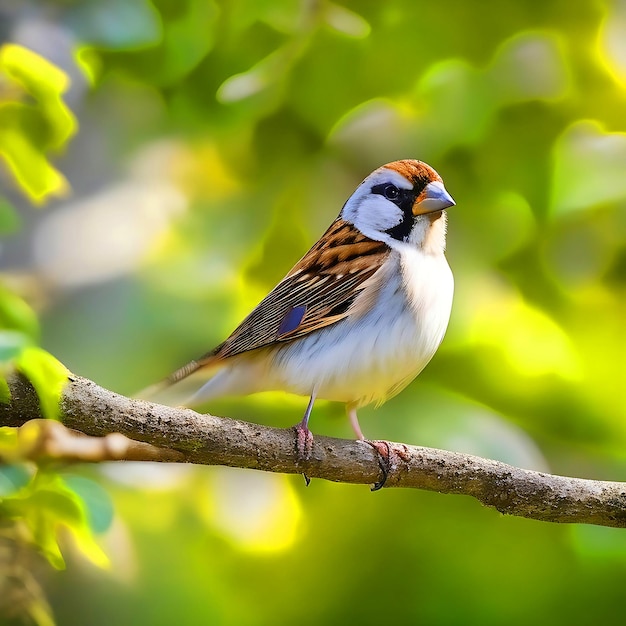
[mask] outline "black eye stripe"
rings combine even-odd
[[[385,231],[393,238],[401,241],[407,239],[411,231],[414,220],[412,209],[416,194],[416,189],[405,189],[399,188],[391,183],[384,183],[375,185],[371,188],[372,194],[378,194],[386,198],[395,204],[402,211],[403,215],[402,220],[395,226]],[[390,197],[390,191],[392,195],[396,194],[395,197]]]
[[[372,193],[382,195],[382,196],[398,205],[408,194],[412,193],[412,190],[400,189],[391,183],[381,183],[383,184],[374,185],[371,189]]]

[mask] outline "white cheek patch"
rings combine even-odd
[[[357,210],[357,218],[355,225],[365,232],[365,229],[383,232],[399,224],[403,218],[403,213],[397,205],[378,194],[369,194],[360,201]]]
[[[380,194],[372,193],[371,188],[379,184],[390,183],[401,189],[412,189],[411,183],[399,173],[387,168],[380,168],[366,178],[347,201],[342,211],[342,217],[353,224],[364,234],[372,238],[385,241],[389,238],[385,231],[397,226],[404,218],[403,212],[397,205]]]

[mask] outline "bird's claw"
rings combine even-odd
[[[296,444],[297,462],[309,461],[311,454],[314,440],[313,435],[306,425],[301,424],[303,423],[298,423],[294,428],[296,435]]]
[[[378,441],[362,440],[372,447],[377,453],[378,464],[382,474],[381,480],[374,483],[371,487],[371,492],[379,490],[385,486],[387,480],[392,467],[391,457],[392,451],[389,442],[385,441]]]
[[[310,459],[314,441],[313,434],[306,425],[300,422],[293,427],[296,434],[296,438],[295,445],[296,449],[297,463],[305,462]],[[303,475],[306,485],[308,487],[310,483],[310,479],[304,472]]]

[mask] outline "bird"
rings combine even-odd
[[[442,342],[451,314],[454,285],[453,276],[445,255],[447,220],[446,209],[456,205],[438,173],[422,160],[407,159],[390,162],[373,171],[358,185],[326,232],[222,343],[210,351],[180,367],[160,384],[169,387],[193,375],[200,375],[204,382],[184,404],[192,407],[219,397],[278,390],[309,397],[308,407],[296,427],[298,458],[308,459],[313,441],[308,421],[317,398],[344,403],[356,439],[366,441],[357,416],[357,409],[375,402],[378,406],[401,391],[423,370]]]

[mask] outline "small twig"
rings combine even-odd
[[[24,460],[43,462],[52,461],[75,462],[132,461],[157,461],[176,462],[185,460],[184,454],[175,450],[159,448],[148,443],[133,440],[119,433],[112,433],[99,437],[88,436],[79,431],[70,429],[59,422],[43,419],[32,419],[18,428],[18,445],[12,457],[3,457],[0,453],[0,461],[9,463]]]
[[[72,377],[65,388],[61,402],[61,420],[66,427],[93,437],[106,437],[103,441],[84,440],[77,435],[55,432],[45,453],[73,460],[107,460],[111,459],[177,461],[248,468],[285,473],[304,473],[309,477],[349,483],[374,484],[382,478],[376,451],[362,442],[315,436],[310,458],[303,462],[297,457],[293,430],[273,428],[231,419],[199,414],[188,409],[176,409],[124,397],[109,391],[84,378]],[[469,495],[505,514],[552,522],[585,523],[626,528],[626,483],[609,482],[559,476],[516,468],[503,463],[464,454],[389,442],[389,470],[385,487],[410,487],[440,492]],[[37,396],[28,382],[18,375],[8,378],[12,399],[9,405],[0,405],[0,426],[21,426],[29,420],[41,418]],[[106,439],[112,433],[121,433],[126,439]],[[78,450],[83,444],[90,447],[82,451]]]

